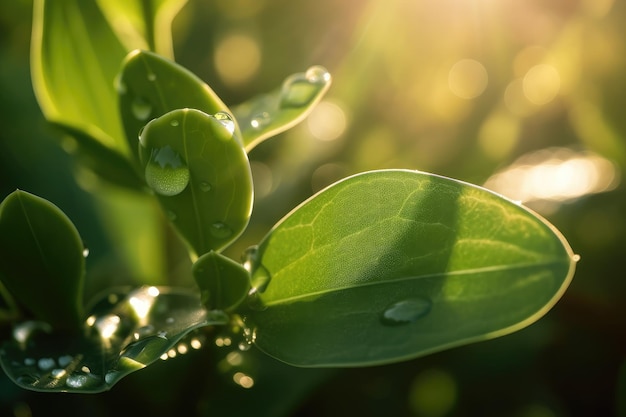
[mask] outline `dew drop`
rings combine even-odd
[[[143,121],[147,120],[150,116],[152,112],[152,106],[145,100],[140,97],[136,97],[133,101],[131,105],[131,112],[138,120]]]
[[[579,254],[574,254],[572,257],[573,262],[577,263],[578,262],[580,261],[581,257]]]
[[[270,123],[271,119],[269,113],[265,112],[262,112],[257,114],[251,119],[250,124],[254,129],[260,129],[266,126]]]
[[[59,366],[64,368],[68,366],[73,360],[74,358],[70,355],[64,355],[58,358],[58,362]]]
[[[66,380],[66,384],[68,387],[75,388],[80,388],[87,384],[88,380],[88,379],[87,375],[81,374],[71,374]]]
[[[233,231],[224,223],[219,221],[214,223],[213,223],[210,228],[210,232],[213,237],[219,239],[225,239],[229,237],[233,234]]]
[[[422,297],[417,297],[396,302],[388,306],[384,311],[381,318],[382,323],[386,325],[401,325],[411,323],[427,315],[431,311],[432,303],[428,298]]]
[[[235,129],[235,124],[233,119],[228,113],[224,112],[217,112],[213,117],[218,120],[228,133],[228,134],[223,137],[219,138],[223,140],[227,140],[231,138],[234,133]]]
[[[330,80],[330,75],[323,67],[315,66],[310,68],[304,73],[295,74],[287,78],[283,83],[281,93],[280,106],[284,108],[295,107],[302,107],[308,105],[316,97],[318,93]]]
[[[38,360],[37,364],[39,368],[43,371],[48,371],[55,367],[56,363],[54,359],[50,358],[42,358]]]
[[[25,358],[24,361],[24,365],[27,366],[33,366],[37,363],[36,362],[34,358]]]
[[[118,375],[121,373],[118,371],[110,371],[106,373],[105,378],[105,382],[110,385],[111,384],[115,382],[118,378]]]
[[[155,73],[150,72],[147,76],[148,80],[153,82],[156,81],[157,77]]]
[[[311,83],[326,83],[330,81],[331,77],[329,72],[324,67],[320,66],[311,66],[305,73],[305,78]]]
[[[200,189],[204,192],[207,192],[211,190],[211,188],[212,188],[210,183],[205,181],[201,181],[199,185]]]
[[[175,127],[179,126],[179,121],[175,119],[170,121],[170,125],[173,127]]]
[[[252,272],[255,268],[258,262],[259,251],[257,244],[249,247],[242,253],[241,260],[244,267],[248,272]]]
[[[182,160],[179,154],[172,149],[169,145],[165,147],[153,150],[149,160],[145,168],[145,178],[148,185],[151,188],[157,193],[164,196],[174,196],[180,194],[187,186],[189,182],[190,174],[188,167]]]
[[[86,258],[88,257],[90,252],[89,249],[90,248],[85,247],[82,252],[83,257]]]

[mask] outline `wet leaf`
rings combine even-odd
[[[119,96],[119,108],[130,148],[137,155],[139,133],[146,123],[171,111],[184,108],[198,109],[208,114],[214,114],[221,111],[227,111],[227,108],[212,90],[201,80],[192,73],[183,67],[154,53],[136,50],[130,53],[124,62],[122,70],[117,81]]]
[[[331,77],[327,70],[320,66],[313,66],[305,72],[293,74],[284,81],[281,87],[271,93],[259,96],[232,108],[233,113],[239,124],[242,134],[244,146],[248,152],[262,141],[285,131],[306,118],[313,108],[321,99],[331,85]]]
[[[11,295],[28,311],[40,320],[45,321],[57,329],[76,331],[82,319],[82,291],[84,268],[83,244],[77,230],[64,213],[49,201],[23,191],[17,190],[9,195],[0,205],[0,279]]]
[[[228,311],[233,309],[239,305],[245,298],[250,287],[250,279],[248,271],[240,264],[218,253],[212,251],[201,256],[193,265],[193,275],[201,291],[203,303],[207,309],[212,310],[218,309]]]
[[[210,314],[203,308],[197,294],[179,290],[151,287],[143,287],[127,293],[112,291],[94,305],[84,325],[84,333],[72,337],[52,331],[50,327],[40,322],[25,322],[15,327],[12,339],[4,343],[0,351],[0,362],[7,375],[22,388],[39,391],[94,393],[107,390],[124,377],[151,364],[172,351],[178,353],[184,350],[178,347],[184,344],[186,349],[196,347],[202,342],[200,335],[187,346],[185,337],[195,330],[208,325],[222,325],[227,323],[228,317],[223,313],[217,312]]]
[[[148,123],[141,133],[140,159],[145,170],[146,182],[154,191],[169,218],[197,256],[212,251],[218,251],[236,239],[247,225],[252,207],[252,184],[250,168],[245,152],[237,140],[233,121],[227,113],[219,112],[211,116],[196,109],[181,109],[172,111]]]
[[[394,170],[372,172],[354,176],[335,184],[308,200],[286,217],[264,238],[257,251],[252,283],[262,277],[263,287],[256,294],[255,308],[244,314],[247,322],[256,329],[256,346],[272,356],[295,366],[361,366],[405,360],[455,346],[504,335],[529,325],[547,312],[562,295],[573,275],[575,259],[567,242],[550,224],[525,208],[479,187],[439,176],[411,171]]]

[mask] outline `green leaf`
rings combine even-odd
[[[76,141],[76,154],[78,161],[99,177],[113,184],[136,190],[140,190],[146,187],[144,182],[128,159],[111,149],[103,145],[103,141],[98,138],[98,131],[90,132],[90,128],[78,129],[66,124],[53,122],[52,125]]]
[[[201,256],[193,265],[193,275],[201,291],[202,297],[202,301],[206,308],[210,310],[221,310],[228,311],[233,309],[239,305],[245,298],[250,288],[250,279],[249,272],[240,264],[218,253],[212,251]]]
[[[169,218],[197,256],[212,251],[218,251],[237,238],[247,225],[252,207],[252,184],[250,168],[246,153],[235,138],[234,123],[228,114],[219,112],[212,116],[196,109],[178,109],[149,122],[142,131],[140,142],[141,160],[145,170],[146,183],[153,189]]]
[[[114,88],[114,79],[125,56],[127,51],[110,27],[96,3],[92,1],[72,0],[56,1],[36,0],[34,6],[33,29],[31,52],[31,73],[34,89],[40,106],[47,119],[72,126],[78,129],[98,129],[103,133],[97,137],[102,144],[122,154],[127,154],[128,150],[117,111],[117,94]]]
[[[264,140],[283,132],[305,119],[312,109],[318,103],[329,88],[331,83],[331,77],[327,70],[320,66],[313,66],[303,73],[297,73],[292,75],[285,80],[280,88],[269,94],[260,96],[234,107],[232,111],[241,129],[244,146],[248,152]]]
[[[18,190],[10,194],[0,205],[0,280],[17,301],[21,305],[38,319],[48,323],[57,329],[73,331],[77,329],[83,319],[82,298],[82,289],[84,270],[83,244],[75,227],[60,209],[48,201],[23,191]]]
[[[574,271],[575,257],[564,238],[547,222],[523,207],[479,187],[439,176],[412,171],[393,170],[364,173],[341,181],[312,197],[279,223],[264,239],[253,257],[253,294],[257,286],[255,308],[245,313],[246,320],[256,331],[256,346],[275,358],[297,366],[360,366],[400,361],[459,345],[504,335],[528,325],[546,313],[566,290]]]
[[[166,113],[177,109],[188,108],[198,109],[208,114],[214,114],[221,111],[227,111],[227,108],[212,90],[195,75],[179,65],[156,54],[150,52],[135,50],[127,56],[118,79],[119,93],[119,109],[130,148],[137,155],[137,139],[140,131],[149,120],[162,116]]]
[[[171,32],[171,25],[172,21],[182,7],[186,4],[188,0],[97,0],[98,5],[115,33],[129,51],[137,48],[148,49],[165,56],[172,58],[173,52]]]
[[[94,393],[107,390],[124,377],[153,363],[179,346],[194,330],[209,325],[222,325],[228,322],[227,314],[217,312],[209,313],[202,307],[197,294],[167,288],[143,287],[127,293],[117,291],[109,293],[95,304],[84,324],[84,332],[73,337],[57,333],[44,323],[29,321],[15,327],[12,339],[4,343],[0,351],[0,363],[8,376],[20,387],[37,391]],[[201,336],[192,340],[191,347],[198,348],[201,341]]]

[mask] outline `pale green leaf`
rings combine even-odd
[[[287,130],[303,120],[307,116],[328,90],[331,84],[331,77],[327,70],[320,66],[313,66],[305,72],[293,74],[286,79],[280,88],[268,94],[259,96],[237,106],[233,107],[232,111],[241,129],[244,146],[248,152],[261,142],[269,138]]]
[[[256,346],[275,358],[298,366],[361,366],[405,360],[455,346],[504,335],[528,325],[544,315],[562,295],[573,275],[575,259],[567,242],[550,224],[525,208],[479,187],[439,176],[411,171],[394,170],[365,173],[345,179],[314,196],[281,221],[262,241],[254,258],[253,286],[257,286],[255,308],[246,313],[246,321],[256,329]]]

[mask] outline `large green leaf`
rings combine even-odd
[[[82,299],[82,287],[84,271],[84,261],[82,240],[74,226],[60,209],[48,201],[23,191],[18,190],[10,194],[0,205],[0,280],[19,303],[38,319],[46,322],[58,329],[74,331],[78,328],[83,318]]]
[[[132,151],[136,154],[138,150],[137,143],[139,133],[148,121],[161,116],[173,110],[185,108],[197,109],[209,114],[227,111],[227,107],[208,86],[192,73],[179,65],[156,54],[149,52],[136,50],[130,53],[126,59],[118,79],[119,107],[129,145]]]
[[[188,0],[96,0],[99,6],[110,25],[126,48],[130,50],[138,48],[151,50],[166,57],[173,58],[173,51],[171,33],[171,25],[172,21],[182,7],[186,4]]]
[[[211,115],[195,109],[178,109],[149,122],[142,131],[140,139],[140,158],[144,167],[146,182],[153,189],[169,218],[190,246],[195,255],[199,256],[212,250],[218,251],[234,240],[247,226],[252,207],[252,180],[247,155],[237,140],[234,123],[227,113],[221,112]]]
[[[182,353],[192,348],[199,348],[202,342],[202,335],[187,342],[185,337],[198,328],[210,325],[225,325],[230,318],[223,312],[207,312],[201,304],[197,293],[151,286],[140,288],[129,292],[115,291],[108,293],[90,309],[90,314],[83,324],[84,331],[72,337],[54,332],[45,323],[29,321],[17,325],[13,332],[13,338],[2,344],[0,351],[0,363],[8,376],[22,388],[38,391],[99,392],[107,390],[124,377],[151,364],[160,358]]]
[[[320,100],[330,87],[331,77],[327,70],[320,66],[313,66],[305,72],[293,74],[286,79],[280,88],[270,93],[256,97],[251,100],[234,107],[233,112],[241,129],[245,149],[249,151],[264,140],[276,135],[292,127],[303,120]]]
[[[71,0],[57,1],[36,0],[34,6],[33,31],[31,53],[31,75],[38,102],[46,118],[78,128],[98,129],[103,133],[99,136],[103,144],[123,154],[128,152],[116,106],[117,94],[114,88],[114,79],[125,56],[127,51],[111,28],[94,1]]]
[[[563,237],[547,222],[523,207],[479,187],[438,176],[413,171],[394,170],[365,173],[348,178],[324,190],[303,204],[284,219],[266,236],[250,259],[253,271],[253,303],[244,318],[255,331],[256,345],[271,356],[291,364],[303,366],[358,366],[398,361],[459,345],[507,334],[531,323],[546,313],[562,294],[573,276],[575,257]]]

